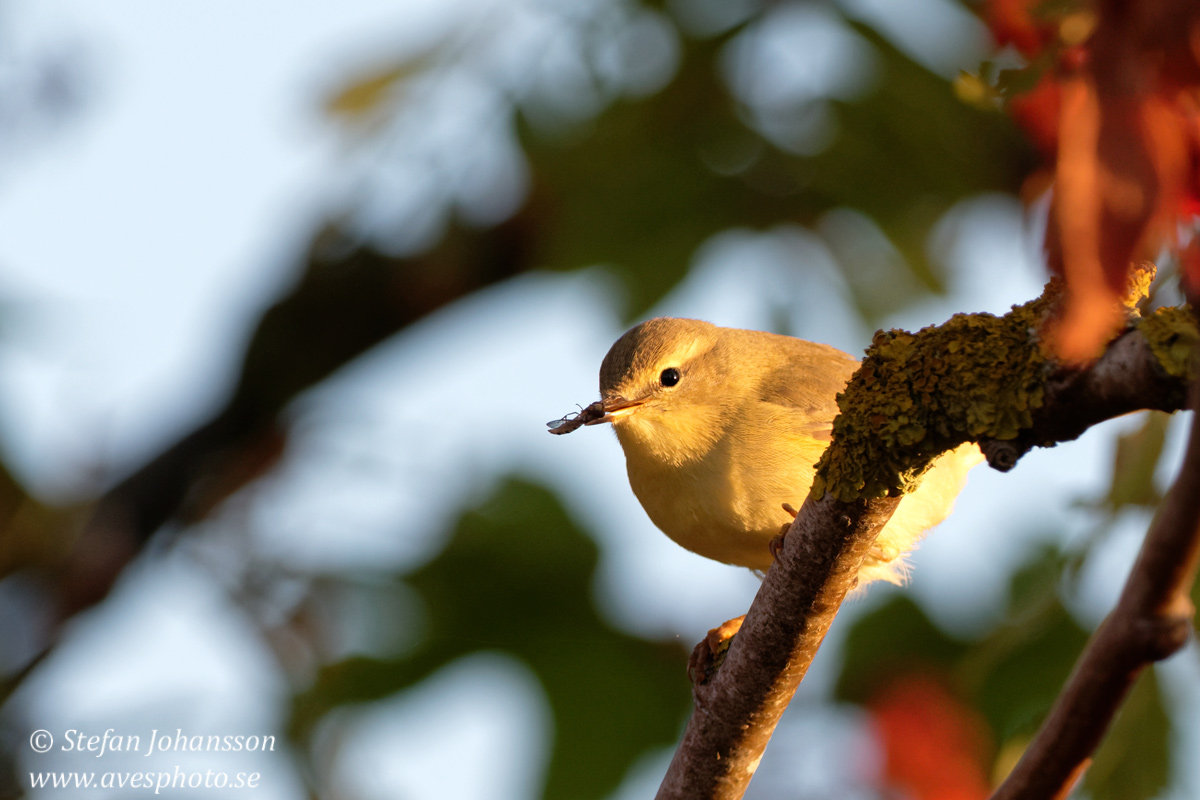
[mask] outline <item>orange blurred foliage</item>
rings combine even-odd
[[[908,674],[891,682],[868,703],[867,707],[877,729],[885,752],[884,779],[886,786],[899,790],[919,800],[984,800],[990,792],[986,763],[991,744],[986,724],[978,712],[960,701],[941,683],[925,675]]]
[[[997,44],[1002,47],[1011,45],[1026,57],[1033,57],[1040,53],[1054,38],[1053,26],[1036,14],[1036,7],[1040,4],[1032,0],[989,0],[985,9],[986,22]]]
[[[1164,248],[1184,249],[1200,212],[1200,4],[1193,0],[1161,0],[1136,3],[1102,0],[1049,7],[1039,0],[990,0],[986,16],[998,43],[1012,45],[1031,60],[1029,70],[1042,70],[1034,89],[1011,98],[1010,111],[1052,163],[1055,189],[1047,232],[1047,251],[1050,268],[1066,277],[1069,295],[1066,311],[1047,335],[1063,360],[1084,361],[1096,357],[1124,321],[1119,305],[1132,263],[1156,259]],[[1200,260],[1194,253],[1181,258],[1190,286],[1200,288]]]

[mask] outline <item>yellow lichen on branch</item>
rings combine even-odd
[[[985,313],[955,315],[947,323],[911,333],[900,330],[878,331],[861,366],[838,399],[840,413],[834,424],[832,441],[819,462],[811,493],[818,499],[828,491],[839,501],[846,502],[904,494],[914,490],[935,458],[969,441],[1014,439],[1033,424],[1033,413],[1042,406],[1047,378],[1058,366],[1041,333],[1063,305],[1063,282],[1055,278],[1038,299],[1015,307],[1003,317]],[[1146,298],[1154,272],[1153,264],[1141,264],[1132,269],[1122,309],[1128,320],[1137,316],[1136,305]],[[1166,317],[1149,327],[1166,326]]]
[[[1146,340],[1160,365],[1167,374],[1190,381],[1196,376],[1196,366],[1194,356],[1200,343],[1200,335],[1197,331],[1195,317],[1189,307],[1164,307],[1137,321],[1136,327]]]

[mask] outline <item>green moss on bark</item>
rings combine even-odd
[[[1188,307],[1164,307],[1137,321],[1136,326],[1148,343],[1158,362],[1166,373],[1174,377],[1192,380],[1196,375],[1196,366],[1192,357],[1200,341],[1200,334],[1197,330],[1195,317]]]
[[[896,330],[878,332],[858,372],[838,398],[840,413],[834,423],[833,440],[818,464],[812,492],[818,499],[827,491],[842,503],[903,494],[916,488],[922,475],[939,455],[969,441],[1014,439],[1033,424],[1033,413],[1043,405],[1046,377],[1059,366],[1045,347],[1040,333],[1046,320],[1062,307],[1064,287],[1054,279],[1040,298],[1015,307],[1003,317],[989,314],[957,314],[947,323],[912,333]],[[1199,338],[1189,312],[1163,309],[1137,322],[1167,371],[1188,369],[1188,355]],[[1145,263],[1132,270],[1124,303],[1130,320],[1137,318],[1136,304],[1146,297],[1154,266]]]

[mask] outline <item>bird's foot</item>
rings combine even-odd
[[[888,544],[880,544],[877,542],[868,553],[867,560],[880,564],[885,564],[890,563],[900,557],[901,551],[896,546]]]
[[[791,526],[791,521],[781,526],[781,532],[775,537],[767,544],[773,559],[777,559],[782,549],[785,538]],[[798,514],[798,509],[788,503],[783,503],[782,507],[794,520]]]
[[[744,615],[725,622],[721,625],[710,630],[704,639],[696,645],[688,663],[688,675],[694,689],[707,683],[716,673],[723,662],[734,635],[739,631],[744,619]]]

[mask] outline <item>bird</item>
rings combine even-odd
[[[838,412],[836,398],[859,365],[855,358],[831,346],[768,332],[720,327],[702,320],[660,317],[637,324],[616,340],[600,365],[600,398],[575,419],[549,423],[552,433],[568,432],[582,425],[610,424],[625,455],[629,485],[652,522],[677,544],[707,558],[765,573],[774,561],[774,543],[809,493],[818,459],[831,439],[833,421]],[[904,497],[857,574],[860,587],[876,579],[901,584],[908,575],[904,557],[922,536],[949,514],[970,468],[983,459],[976,446],[968,444],[937,459],[916,491]]]

